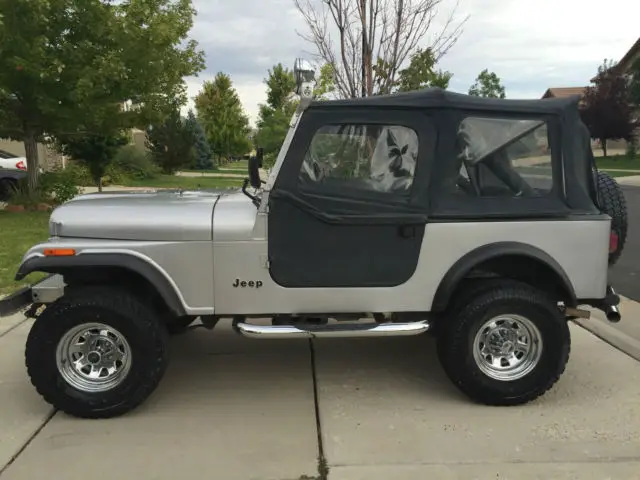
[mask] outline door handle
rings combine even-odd
[[[405,238],[411,238],[415,237],[416,233],[416,229],[415,225],[400,225],[398,228],[398,233],[400,237]]]

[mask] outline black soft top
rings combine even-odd
[[[422,90],[386,95],[382,95],[360,98],[320,101],[311,102],[310,108],[343,107],[366,107],[391,108],[395,107],[410,108],[447,107],[461,109],[488,110],[508,112],[559,113],[567,109],[571,110],[576,109],[580,100],[580,95],[559,98],[539,99],[501,99],[478,97],[465,94],[452,92],[438,88],[427,88]]]

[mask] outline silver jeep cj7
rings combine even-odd
[[[27,250],[15,279],[36,271],[52,275],[2,301],[0,309],[4,316],[29,307],[25,315],[36,318],[26,342],[26,368],[34,386],[47,402],[72,415],[84,417],[113,417],[137,407],[155,390],[167,367],[170,334],[186,330],[192,323],[212,329],[219,320],[229,320],[238,334],[257,339],[401,336],[433,332],[441,365],[452,382],[472,400],[491,405],[515,405],[530,401],[551,388],[565,369],[570,349],[569,319],[590,317],[583,304],[603,310],[610,321],[619,321],[618,297],[608,283],[608,267],[619,258],[626,238],[627,216],[623,193],[612,178],[596,171],[589,135],[579,116],[578,99],[504,100],[478,98],[434,89],[361,99],[313,101],[314,71],[298,61],[295,70],[301,100],[275,164],[264,182],[259,176],[260,155],[250,160],[246,182],[241,190],[87,194],[61,205],[50,215],[50,239]]]

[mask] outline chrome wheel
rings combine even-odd
[[[541,333],[534,323],[522,316],[509,314],[492,318],[483,324],[476,335],[473,344],[473,356],[478,367],[484,374],[493,379],[503,381],[513,381],[522,378],[531,372],[536,366],[541,358],[543,345]]]
[[[100,323],[87,323],[76,326],[65,333],[59,341],[56,351],[56,358],[57,368],[61,375],[68,384],[77,389],[86,392],[104,392],[117,386],[126,378],[131,366],[131,350],[129,344],[123,335],[113,327]]]

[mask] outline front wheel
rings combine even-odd
[[[27,370],[32,383],[43,398],[56,408],[74,416],[88,418],[104,418],[115,417],[133,409],[140,404],[155,390],[165,371],[168,361],[168,333],[149,308],[129,293],[107,287],[87,287],[69,293],[45,309],[37,318],[28,335],[25,354]]]
[[[467,305],[456,312],[455,318],[446,319],[442,334],[438,338],[438,356],[445,372],[454,385],[474,401],[489,405],[516,405],[526,403],[542,395],[556,383],[566,367],[570,351],[570,333],[567,322],[553,301],[536,289],[516,283],[506,283],[483,292],[469,301]]]

